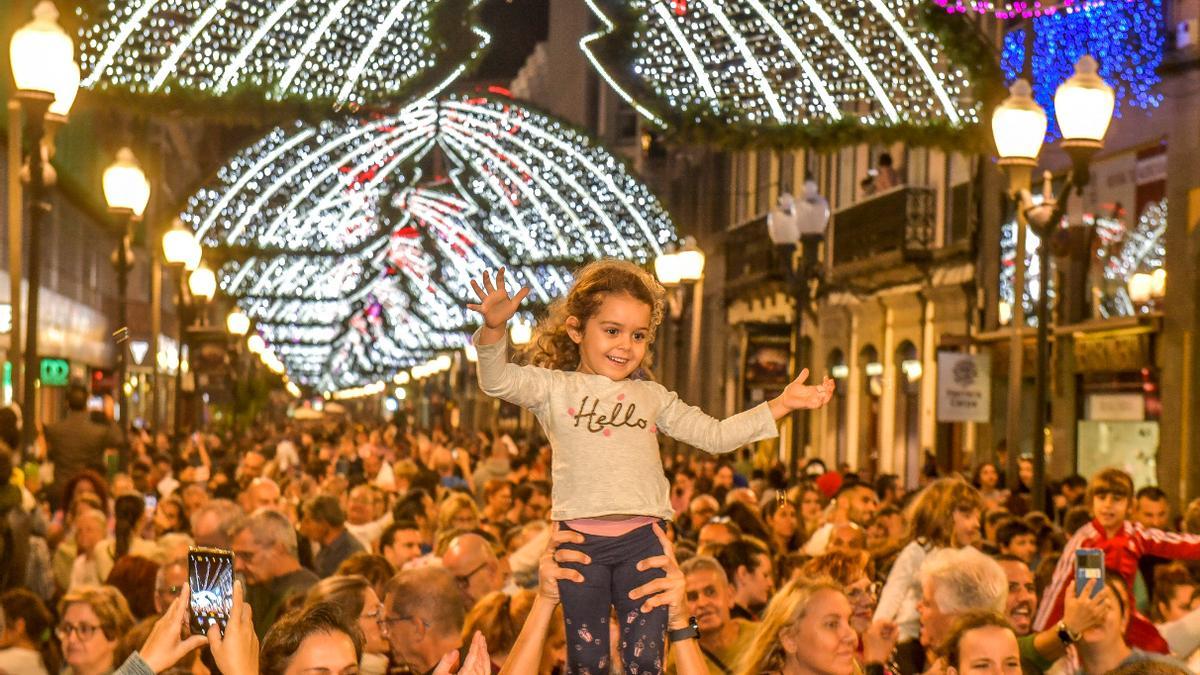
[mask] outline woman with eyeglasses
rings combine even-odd
[[[380,628],[379,621],[383,614],[380,598],[367,579],[358,575],[328,577],[317,584],[306,595],[304,609],[323,603],[331,603],[339,608],[347,620],[356,623],[362,634],[363,640],[359,671],[362,675],[381,675],[387,672],[389,665],[390,645]]]
[[[125,656],[117,653],[120,637],[131,628],[134,622],[126,600],[117,589],[107,586],[81,586],[66,594],[59,602],[58,613],[61,618],[55,632],[61,644],[66,668],[63,675],[106,675],[112,672]]]

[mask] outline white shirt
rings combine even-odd
[[[394,521],[391,513],[387,513],[380,519],[363,524],[356,525],[347,521],[343,525],[351,535],[360,542],[366,551],[375,553],[384,530]]]
[[[15,675],[48,675],[41,656],[37,651],[19,647],[0,650],[0,672]]]

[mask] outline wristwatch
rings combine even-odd
[[[669,642],[673,643],[691,639],[698,639],[700,635],[697,618],[693,616],[689,618],[689,623],[687,627],[675,630],[668,631],[668,638]]]
[[[1068,647],[1079,641],[1081,635],[1071,632],[1070,630],[1062,620],[1057,625],[1057,636],[1064,646],[1064,647]]]

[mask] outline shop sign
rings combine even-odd
[[[137,365],[143,365],[146,356],[149,350],[149,342],[142,340],[132,340],[129,344],[129,348],[133,361]]]
[[[990,355],[939,351],[937,358],[938,371],[937,422],[986,422],[990,420],[991,370]]]
[[[1092,394],[1087,397],[1086,404],[1086,419],[1098,421],[1134,421],[1139,422],[1145,420],[1145,397],[1139,393],[1108,393],[1106,394]]]
[[[43,358],[40,363],[40,380],[43,386],[56,387],[64,387],[68,385],[70,381],[70,364],[66,359],[48,358]]]

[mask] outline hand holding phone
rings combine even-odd
[[[189,608],[189,626],[192,634],[207,634],[210,625],[217,624],[223,637],[233,606],[233,591],[234,569],[232,552],[228,550],[198,547],[191,547],[188,554],[188,572],[190,589]]]
[[[1075,595],[1080,596],[1089,580],[1096,579],[1097,583],[1093,586],[1092,597],[1098,594],[1105,586],[1105,555],[1102,549],[1077,549],[1076,554],[1076,572]]]

